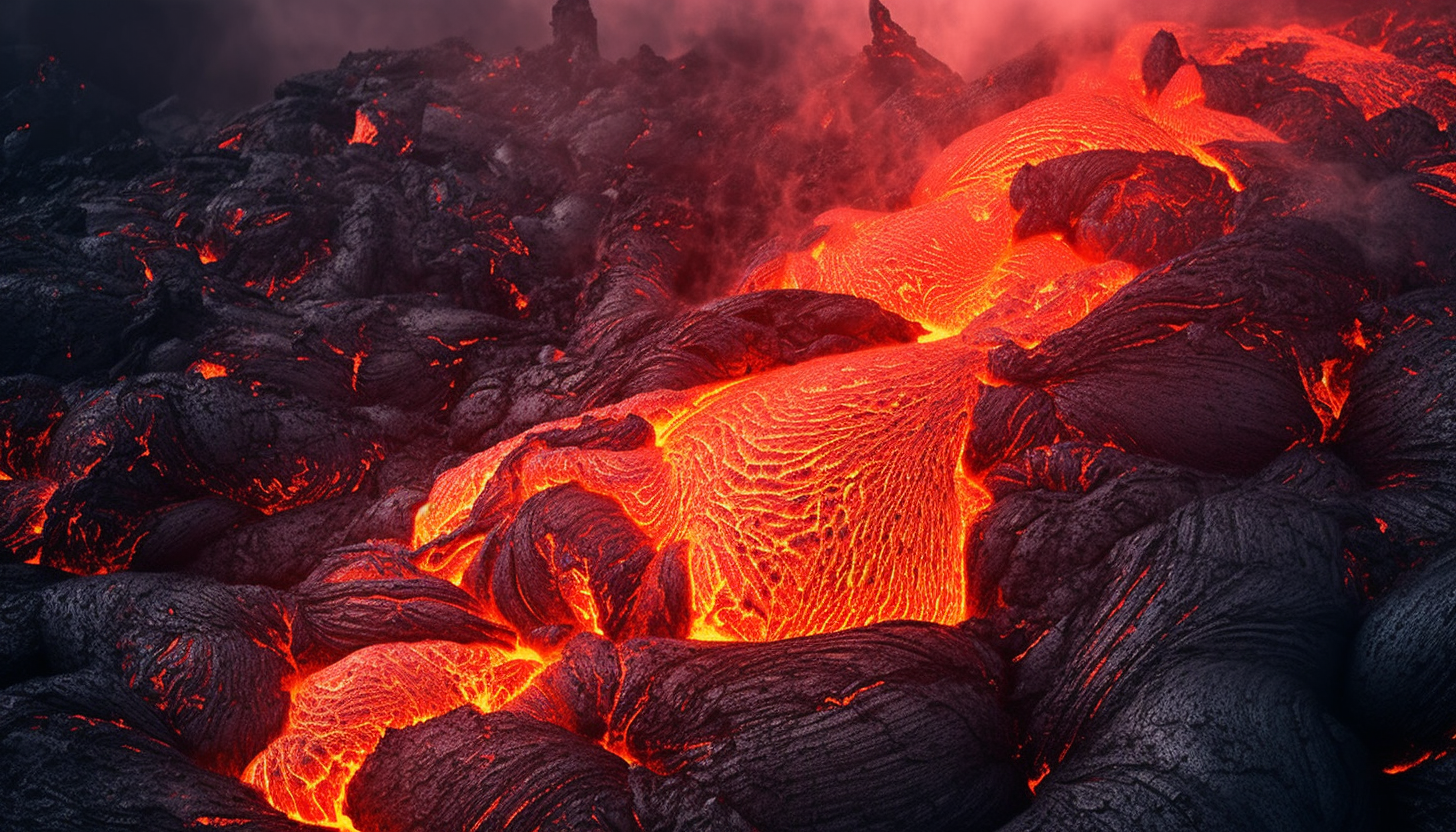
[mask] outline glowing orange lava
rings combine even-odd
[[[229,371],[226,366],[207,360],[203,359],[195,362],[188,369],[199,374],[204,378],[211,379],[227,376]]]
[[[958,469],[984,349],[963,338],[829,357],[729,384],[672,395],[649,394],[597,412],[597,416],[636,413],[654,424],[656,443],[626,452],[547,448],[529,454],[521,467],[521,499],[566,481],[612,497],[660,546],[687,541],[696,637],[761,640],[832,631],[888,619],[911,618],[949,623],[964,618],[964,526],[984,502],[980,492]],[[483,453],[441,476],[417,519],[416,541],[423,544],[459,527],[502,459],[534,434],[563,426],[556,422]],[[424,561],[421,566],[457,580],[478,547],[465,544]]]
[[[362,109],[356,111],[355,125],[353,133],[349,140],[349,144],[363,144],[374,145],[378,143],[378,128],[370,117]]]
[[[1062,89],[960,136],[923,174],[906,209],[886,213],[837,208],[817,218],[824,233],[802,250],[784,254],[751,274],[743,289],[804,288],[862,296],[933,330],[935,341],[826,357],[709,387],[648,393],[566,420],[545,424],[475,455],[437,478],[412,532],[420,568],[460,584],[495,528],[532,496],[568,483],[610,499],[662,551],[684,552],[696,639],[765,640],[829,632],[901,617],[953,624],[966,617],[965,531],[989,500],[961,463],[989,350],[1008,337],[1027,345],[1077,322],[1131,279],[1136,269],[1125,262],[1092,260],[1052,233],[1017,240],[1009,186],[1021,167],[1088,150],[1168,151],[1224,171],[1204,145],[1217,140],[1280,142],[1279,137],[1248,119],[1208,109],[1198,66],[1183,64],[1159,93],[1145,89],[1141,60],[1155,31],[1167,27],[1196,62],[1217,63],[1273,39],[1307,44],[1299,71],[1339,85],[1367,116],[1408,101],[1429,108],[1445,127],[1451,108],[1443,79],[1375,51],[1308,29],[1213,31],[1151,23],[1132,30],[1108,56],[1062,78]],[[297,820],[353,828],[343,812],[344,787],[387,728],[409,726],[467,703],[489,710],[515,695],[541,666],[539,658],[493,648],[432,642],[368,647],[300,681],[286,731],[248,766],[244,778]],[[545,440],[591,421],[645,419],[654,435],[634,448],[607,450]],[[1337,424],[1348,392],[1348,366],[1329,360],[1303,380],[1327,430]],[[575,567],[551,578],[583,629],[595,629],[600,615],[589,577]],[[360,109],[351,143],[376,143],[378,126]],[[483,494],[495,499],[485,517],[470,517]],[[227,370],[204,360],[193,368],[206,375]],[[511,286],[516,305],[524,313],[528,300]]]
[[[892,213],[846,210],[827,211],[815,221],[828,231],[805,250],[786,254],[751,274],[744,289],[805,288],[857,295],[939,331],[960,331],[1007,299],[1021,300],[1033,313],[1041,310],[1035,299],[1062,281],[1080,282],[1087,306],[1096,306],[1137,272],[1126,263],[1090,261],[1057,236],[1043,235],[1019,241],[1013,239],[1016,214],[1010,203],[1010,181],[1023,166],[1089,150],[1165,151],[1188,156],[1214,168],[1222,166],[1200,146],[1215,139],[1279,141],[1278,137],[1246,119],[1215,112],[1203,106],[1202,84],[1194,66],[1184,66],[1160,96],[1144,96],[1138,63],[1154,28],[1129,35],[1107,68],[1072,76],[1065,91],[1038,100],[968,132],[945,149],[919,180],[908,209]]]
[[[292,704],[286,728],[245,770],[243,780],[261,790],[274,807],[300,821],[354,829],[343,810],[346,785],[388,729],[411,726],[469,703],[482,710],[496,709],[522,689],[540,669],[540,661],[528,653],[512,653],[495,647],[441,642],[385,644],[364,648],[301,680],[292,693]]]
[[[687,544],[695,637],[761,640],[824,632],[900,617],[952,623],[964,617],[963,534],[985,499],[958,464],[989,340],[1007,335],[1028,344],[1078,321],[1130,279],[1136,270],[1125,262],[1093,262],[1050,233],[1015,242],[1009,185],[1021,166],[1091,149],[1166,150],[1218,165],[1198,144],[1218,137],[1278,141],[1249,120],[1214,113],[1203,106],[1199,77],[1192,67],[1176,74],[1161,97],[1144,94],[1138,62],[1154,29],[1136,32],[1105,66],[1072,78],[1066,89],[977,128],[951,144],[922,177],[910,208],[892,214],[840,209],[819,217],[827,232],[804,251],[789,253],[753,274],[745,288],[800,287],[859,295],[956,339],[824,359],[706,390],[652,394],[594,412],[591,417],[643,416],[657,430],[654,446],[623,452],[532,446],[509,474],[514,504],[564,482],[613,498],[659,547]],[[479,455],[440,477],[418,517],[414,536],[423,568],[460,582],[485,534],[457,534],[501,463],[534,435],[578,424],[571,420],[544,426]],[[595,621],[592,599],[575,591],[578,622]],[[557,576],[560,585],[582,586],[582,574]]]

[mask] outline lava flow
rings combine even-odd
[[[1227,29],[1168,22],[1056,37],[969,83],[869,0],[870,44],[853,56],[801,19],[713,31],[682,55],[603,59],[588,0],[556,0],[549,46],[491,58],[454,39],[422,50],[353,53],[337,68],[288,79],[271,100],[229,121],[180,115],[175,101],[130,114],[51,60],[0,104],[15,127],[0,153],[0,308],[17,310],[0,334],[0,692],[0,827],[44,831],[242,826],[267,832],[578,829],[605,832],[1030,832],[1049,829],[1441,832],[1456,810],[1456,257],[1456,15],[1415,0],[1339,19],[1330,13]]]
[[[242,778],[266,794],[277,809],[303,821],[351,828],[343,812],[344,788],[388,728],[406,728],[468,704],[486,711],[498,708],[519,692],[539,669],[539,662],[489,646],[427,641],[376,645],[361,649],[305,678],[293,690],[288,724],[280,735],[244,771]]]
[[[1050,332],[1068,326],[1137,273],[1131,264],[1089,258],[1057,234],[1018,239],[1012,232],[1017,218],[1010,199],[1014,177],[1025,166],[1093,150],[1160,151],[1183,155],[1219,169],[1223,166],[1201,147],[1215,140],[1278,141],[1278,136],[1246,119],[1205,108],[1199,76],[1191,64],[1179,69],[1162,91],[1147,96],[1140,71],[1128,66],[1127,56],[1140,53],[1154,29],[1140,29],[1127,36],[1110,68],[1069,80],[1067,91],[1044,97],[958,137],[931,165],[914,190],[910,208],[888,214],[844,209],[823,213],[816,221],[823,234],[804,251],[791,253],[754,271],[745,288],[799,287],[854,294],[940,331],[957,332],[987,314],[995,320],[997,305],[1016,299],[1027,305],[1022,313]],[[1082,302],[1061,310],[1043,308],[1042,298],[1058,283],[1070,283]]]
[[[673,395],[649,394],[582,417],[583,421],[643,416],[652,428],[628,448],[608,450],[534,443],[532,439],[569,426],[551,423],[479,456],[442,476],[418,518],[416,534],[425,551],[424,568],[459,580],[468,570],[493,567],[477,564],[483,537],[500,531],[523,502],[551,487],[571,483],[615,499],[662,551],[679,546],[691,584],[692,632],[698,638],[765,640],[827,632],[900,617],[951,623],[964,617],[963,529],[984,500],[957,465],[967,432],[982,351],[955,338],[927,344],[875,350],[819,360],[720,386]],[[477,529],[467,522],[478,499],[507,487],[513,506],[492,503],[491,530]],[[607,566],[605,562],[575,566],[586,573]],[[576,623],[592,618],[579,605]],[[429,545],[448,531],[447,543]]]
[[[426,569],[461,583],[468,571],[501,572],[499,548],[480,544],[502,534],[521,505],[543,491],[569,483],[615,500],[661,551],[671,548],[690,584],[693,638],[766,640],[828,632],[904,617],[950,624],[965,617],[964,531],[989,500],[959,462],[980,384],[994,383],[986,369],[986,354],[1007,332],[1026,345],[1074,324],[1135,276],[1133,264],[1087,259],[1062,234],[1038,233],[1017,240],[1013,189],[1018,173],[1039,162],[1091,151],[1184,154],[1189,165],[1219,164],[1199,146],[1218,139],[1280,140],[1248,119],[1212,113],[1203,107],[1192,65],[1179,69],[1167,90],[1149,102],[1140,73],[1128,69],[1126,56],[1155,29],[1130,35],[1106,75],[1071,82],[1100,91],[1049,95],[975,129],[948,146],[920,180],[912,207],[884,215],[841,209],[819,217],[825,233],[807,249],[762,268],[746,290],[774,284],[861,296],[953,338],[824,359],[670,397],[655,393],[583,415],[582,420],[642,417],[652,425],[653,441],[621,450],[576,449],[567,439],[523,452],[535,435],[571,429],[581,422],[549,423],[477,456],[439,478],[417,519],[414,536]],[[578,588],[534,606],[572,607],[570,619],[550,622],[601,633],[590,573],[605,566],[538,552],[552,586],[572,580]],[[1186,138],[1179,138],[1154,119],[1163,114]],[[500,593],[487,579],[477,587],[486,596]]]

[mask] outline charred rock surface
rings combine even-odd
[[[1456,625],[1456,562],[1445,552],[1420,569],[1404,576],[1403,582],[1369,613],[1354,642],[1345,687],[1346,701],[1352,722],[1384,771],[1378,785],[1391,828],[1438,829],[1448,821],[1456,807],[1451,786],[1456,781],[1450,758],[1456,747],[1456,699],[1452,695],[1456,664],[1445,648]]]
[[[132,573],[73,580],[42,590],[41,630],[49,673],[95,670],[114,674],[174,732],[178,747],[206,765],[226,774],[237,774],[282,726],[288,702],[281,680],[291,669],[289,622],[292,612],[286,598],[269,590],[251,587],[233,588],[197,579]]]
[[[1014,231],[1019,238],[1044,233],[1067,233],[1076,248],[1093,260],[1122,260],[1143,267],[1165,262],[1231,230],[1236,197],[1223,174],[1187,157],[1160,151],[1143,154],[1127,151],[1107,150],[1065,156],[1022,169],[1011,183],[1011,206],[1021,212]]]
[[[1161,93],[1167,86],[1179,68],[1187,62],[1173,33],[1160,29],[1153,38],[1144,54],[1141,67],[1145,89],[1150,93]]]
[[[928,627],[885,625],[879,628],[761,646],[683,648],[676,645],[623,645],[625,666],[617,707],[608,723],[608,736],[620,736],[628,752],[662,780],[651,783],[648,805],[676,792],[708,794],[756,828],[792,829],[995,828],[1023,799],[1023,785],[1010,766],[1011,728],[994,691],[996,664],[979,646]],[[773,784],[791,782],[793,790],[777,790]],[[724,680],[704,690],[707,679]]]
[[[1319,440],[1323,426],[1307,389],[1323,378],[1325,362],[1349,362],[1352,352],[1338,334],[1353,324],[1357,307],[1369,297],[1359,252],[1330,228],[1299,220],[1288,220],[1220,238],[1139,276],[1081,321],[1029,350],[1012,345],[993,351],[989,365],[1001,381],[1037,389],[983,400],[987,408],[1007,406],[1003,396],[1015,395],[1033,421],[996,422],[992,416],[974,418],[996,435],[976,438],[978,458],[992,457],[991,447],[1014,447],[1020,426],[1051,433],[1038,444],[1066,435],[1210,471],[1251,474],[1295,442]]]
[[[258,794],[234,778],[199,768],[197,764],[118,707],[118,692],[78,698],[67,694],[62,676],[52,690],[9,689],[0,699],[0,809],[8,825],[29,830],[182,830],[240,824],[269,832],[300,832],[314,827],[293,822],[266,804]]]
[[[231,580],[285,586],[303,577],[326,551],[399,529],[444,456],[440,438],[474,451],[536,424],[656,387],[687,387],[838,352],[915,338],[916,327],[856,299],[781,293],[690,307],[731,283],[758,244],[804,226],[818,210],[847,202],[879,207],[907,192],[916,167],[962,130],[1034,96],[1055,76],[1055,61],[967,85],[878,9],[873,47],[857,59],[803,56],[794,32],[718,36],[674,62],[647,51],[615,63],[598,56],[595,18],[585,3],[562,3],[554,12],[555,43],[536,52],[487,58],[454,41],[418,51],[353,54],[338,67],[283,82],[272,101],[238,117],[202,144],[146,135],[133,119],[109,116],[101,94],[53,66],[5,100],[20,129],[7,140],[4,233],[0,238],[0,299],[12,323],[0,337],[6,477],[7,515],[26,519],[5,532],[11,556],[82,570],[183,567]],[[395,506],[373,526],[311,542],[299,527],[338,529],[338,513],[282,519],[354,492]],[[867,124],[894,134],[881,143],[850,141]]]
[[[302,662],[327,663],[371,644],[439,639],[482,644],[514,645],[515,637],[508,629],[485,619],[483,611],[470,595],[447,581],[425,574],[412,564],[404,550],[386,551],[368,547],[332,555],[290,593],[297,599],[298,617],[294,625],[292,651]]]
[[[1000,663],[989,650],[952,628],[896,622],[862,629],[756,645],[701,644],[655,639],[629,641],[617,647],[587,635],[571,641],[563,657],[508,708],[601,741],[632,763],[631,776],[637,814],[647,829],[901,829],[994,829],[1025,801],[1025,785],[1010,762],[1014,751],[1011,721],[1001,708],[998,691]]]
[[[481,714],[468,706],[412,728],[387,732],[375,754],[371,756],[350,786],[347,806],[350,816],[373,830],[424,832],[440,828],[522,830],[553,828],[631,832],[641,829],[633,810],[626,763],[591,741],[548,723],[510,713]],[[407,789],[412,800],[402,803],[398,798],[401,789]]]
[[[1456,320],[1451,312],[1453,296],[1449,289],[1433,289],[1401,295],[1374,314],[1378,339],[1352,376],[1344,426],[1338,446],[1339,451],[1373,488],[1369,498],[1373,515],[1389,528],[1391,537],[1415,548],[1406,559],[1445,549],[1453,540],[1453,521],[1449,500],[1452,444],[1449,439],[1453,412],[1448,399],[1455,380],[1450,355],[1456,344]]]
[[[66,413],[67,405],[60,387],[44,376],[9,376],[0,381],[0,444],[4,449],[0,469],[9,479],[27,479],[39,476],[52,433]]]
[[[1198,66],[1209,107],[1247,117],[1302,149],[1310,158],[1326,161],[1373,161],[1376,156],[1374,138],[1366,119],[1338,85],[1313,79],[1294,69],[1309,50],[1307,45],[1291,42],[1274,42],[1261,47],[1247,49],[1228,63]]]
[[[596,630],[615,641],[649,634],[686,638],[691,618],[690,589],[685,547],[671,545],[661,552],[613,499],[569,484],[542,491],[524,502],[507,528],[500,529],[484,542],[481,554],[467,572],[463,585],[488,601],[515,631],[549,643],[560,634]],[[581,620],[567,599],[589,592],[596,620]]]
[[[1227,828],[1366,829],[1372,816],[1361,747],[1334,717],[1334,685],[1356,617],[1356,597],[1346,586],[1341,530],[1355,510],[1331,495],[1356,492],[1359,484],[1330,457],[1297,454],[1281,458],[1255,479],[1240,484],[1124,459],[1121,475],[1102,459],[1102,474],[1079,483],[1047,477],[1001,500],[981,521],[968,554],[987,582],[979,589],[987,617],[967,626],[995,632],[1012,663],[1011,706],[1024,728],[1023,761],[1038,784],[1031,809],[1008,828]]]

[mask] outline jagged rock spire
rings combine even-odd
[[[553,6],[551,25],[553,33],[553,44],[555,48],[566,53],[573,59],[594,59],[599,57],[597,34],[597,21],[591,9],[589,0],[557,0]]]
[[[873,39],[870,45],[865,47],[865,53],[870,58],[872,66],[878,65],[879,74],[901,75],[905,72],[904,61],[913,65],[918,72],[936,75],[955,76],[955,72],[938,59],[918,46],[916,38],[893,20],[889,10],[880,0],[870,0],[869,13]],[[901,65],[898,69],[892,68],[897,64]]]
[[[889,10],[880,0],[870,0],[869,11],[873,37],[873,46],[878,49],[916,49],[916,39],[893,20]]]
[[[1187,60],[1183,55],[1176,37],[1170,32],[1160,29],[1152,39],[1144,56],[1141,67],[1146,90],[1150,93],[1161,93],[1176,72]]]

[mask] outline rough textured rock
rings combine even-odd
[[[435,639],[514,646],[515,638],[505,627],[485,619],[484,612],[470,595],[447,581],[425,574],[409,562],[408,552],[371,546],[333,554],[291,591],[297,602],[297,618],[292,628],[292,651],[302,661],[327,663],[369,644]]]
[[[1376,784],[1383,818],[1390,829],[1437,830],[1448,826],[1456,806],[1456,764],[1456,695],[1456,663],[1448,647],[1456,627],[1456,560],[1444,551],[1419,569],[1405,574],[1399,584],[1369,612],[1352,645],[1344,688],[1346,713],[1383,772]]]
[[[1032,808],[1013,828],[1039,828],[1047,823],[1074,828],[1366,828],[1372,815],[1361,748],[1335,718],[1333,688],[1355,620],[1355,595],[1346,587],[1341,528],[1359,514],[1350,502],[1359,485],[1331,456],[1288,454],[1252,481],[1240,484],[1127,460],[1084,483],[1040,476],[1040,486],[1005,497],[981,520],[969,552],[987,578],[980,591],[988,616],[966,626],[994,634],[1013,663],[1012,708],[1025,732],[1024,760],[1038,785]]]
[[[670,546],[659,553],[650,538],[630,519],[617,501],[570,484],[551,488],[524,501],[511,522],[488,537],[466,575],[464,585],[488,602],[518,632],[543,643],[579,631],[598,631],[614,641],[650,635],[686,638],[691,617],[689,577],[684,546]],[[593,599],[584,610],[579,607],[583,594]]]
[[[288,702],[282,679],[293,669],[288,645],[292,605],[277,593],[261,588],[233,588],[198,579],[131,573],[72,580],[44,589],[41,628],[49,671],[60,672],[96,668],[116,675],[176,733],[176,745],[200,762],[223,773],[236,774],[283,724]]]
[[[1146,90],[1151,93],[1161,93],[1167,86],[1178,69],[1185,64],[1186,60],[1175,36],[1168,31],[1160,29],[1151,40],[1145,53],[1141,65],[1143,79]]]
[[[511,713],[482,714],[468,706],[411,728],[389,731],[349,786],[346,810],[364,828],[388,832],[486,828],[510,832],[548,828],[630,832],[641,829],[633,813],[626,762],[588,740],[556,726]],[[411,796],[406,802],[398,798],[402,789]]]
[[[1444,553],[1419,570],[1406,574],[1401,583],[1368,614],[1351,648],[1350,664],[1345,682],[1346,702],[1352,721],[1382,767],[1399,768],[1450,752],[1456,732],[1456,659],[1447,648],[1456,630],[1456,560]]]
[[[1348,361],[1351,351],[1339,335],[1353,324],[1356,309],[1366,297],[1358,253],[1331,229],[1302,221],[1289,220],[1221,238],[1139,276],[1077,324],[1051,336],[1030,350],[1011,345],[991,353],[991,371],[1006,382],[1039,387],[1048,395],[1027,400],[1043,413],[1049,404],[1068,436],[1109,443],[1129,451],[1210,471],[1250,474],[1295,441],[1320,438],[1323,426],[1310,391],[1322,377],[1326,361]],[[992,431],[1015,431],[1017,426],[985,422]],[[995,444],[989,438],[977,440],[985,447]]]
[[[46,689],[8,689],[0,698],[0,814],[14,828],[44,832],[81,829],[127,832],[138,829],[183,830],[238,824],[266,832],[301,832],[309,827],[294,822],[269,807],[256,792],[232,777],[200,769],[196,764],[145,726],[145,705],[120,703],[116,694],[78,699],[68,692],[63,678]]]
[[[1350,397],[1345,408],[1345,423],[1337,449],[1373,488],[1369,498],[1372,512],[1396,540],[1414,548],[1411,554],[1438,551],[1456,541],[1456,521],[1450,497],[1456,494],[1456,483],[1450,479],[1456,446],[1451,443],[1452,421],[1456,414],[1451,398],[1456,382],[1451,356],[1456,347],[1456,317],[1452,311],[1453,293],[1445,288],[1408,293],[1395,299],[1380,312],[1374,328],[1378,334],[1371,351],[1357,367],[1350,380]]]
[[[1142,153],[1106,149],[1065,156],[1021,169],[1011,183],[1011,204],[1020,214],[1014,230],[1018,238],[1053,232],[1065,233],[1079,252],[1093,261],[1120,260],[1145,268],[1186,253],[1205,241],[1219,237],[1231,230],[1236,197],[1224,174],[1187,157],[1161,151]]]
[[[510,710],[552,721],[604,742],[633,762],[639,817],[656,819],[647,828],[803,830],[898,829],[908,824],[927,829],[993,829],[1024,801],[1024,784],[1012,766],[1012,726],[997,701],[998,662],[982,645],[950,628],[906,622],[762,644],[709,644],[652,639],[629,641],[614,650],[585,635],[570,643],[565,657],[510,706]]]
[[[359,830],[588,828],[622,830],[1446,829],[1454,810],[1451,547],[1456,546],[1451,417],[1456,262],[1455,23],[1418,3],[1358,16],[1340,28],[1189,38],[1122,44],[1104,95],[1133,89],[1131,133],[1161,147],[1149,114],[1247,118],[1285,141],[1202,141],[1185,156],[1112,149],[1039,160],[1010,182],[1019,244],[1057,234],[1094,266],[982,316],[973,335],[920,349],[921,327],[861,299],[797,290],[722,296],[756,265],[824,241],[823,212],[853,219],[906,207],[928,162],[967,129],[1058,89],[1061,59],[1102,45],[1053,40],[971,82],[931,55],[875,0],[865,50],[845,56],[808,21],[712,31],[685,55],[603,60],[586,0],[559,0],[549,47],[489,57],[461,42],[348,55],[337,67],[285,80],[270,103],[210,123],[173,121],[166,106],[138,120],[49,60],[0,109],[0,562],[0,827],[23,829],[301,829],[262,801],[332,821],[345,806]],[[866,489],[868,447],[893,456],[938,430],[901,406],[945,397],[948,452],[908,472],[876,521],[931,493],[954,580],[939,621],[959,617],[962,539],[971,618],[957,628],[900,621],[859,628],[875,611],[837,610],[847,631],[765,643],[694,643],[685,541],[652,539],[628,512],[634,479],[610,498],[547,465],[578,452],[655,453],[675,431],[641,416],[590,418],[534,434],[501,460],[459,532],[407,551],[439,470],[525,430],[656,390],[688,391],[863,349],[849,379],[883,355],[873,402],[897,428],[849,449],[833,496],[798,494],[755,516],[723,516],[720,531],[805,511],[785,547],[897,525],[844,528],[831,508]],[[1125,272],[1111,258],[1147,269],[1078,324],[1055,334],[1014,322]],[[777,461],[860,417],[847,409],[820,420],[793,408],[754,439]],[[721,561],[808,595],[873,571],[863,559],[808,590],[746,547]],[[773,380],[747,378],[736,406],[752,416],[774,411]],[[968,356],[944,372],[915,358],[952,344]],[[797,368],[793,398],[828,388],[814,366]],[[729,464],[695,494],[720,509]],[[929,550],[901,545],[905,567],[924,579]],[[434,568],[448,547],[468,554],[464,573]],[[1335,84],[1339,61],[1366,47],[1360,68]],[[737,435],[724,427],[701,444],[722,451]],[[295,803],[268,788],[293,777]]]
[[[0,627],[0,684],[11,685],[46,672],[47,662],[41,624],[44,601],[42,590],[65,579],[65,573],[37,566],[14,564],[0,565]]]
[[[22,376],[0,378],[0,449],[0,472],[12,479],[38,476],[49,444],[51,432],[66,413],[67,405],[59,385],[42,376]]]
[[[1310,47],[1295,43],[1280,43],[1246,51],[1228,64],[1198,65],[1209,107],[1249,118],[1299,147],[1309,159],[1366,164],[1376,157],[1373,137],[1365,118],[1337,85],[1312,79],[1287,66],[1298,61]]]

